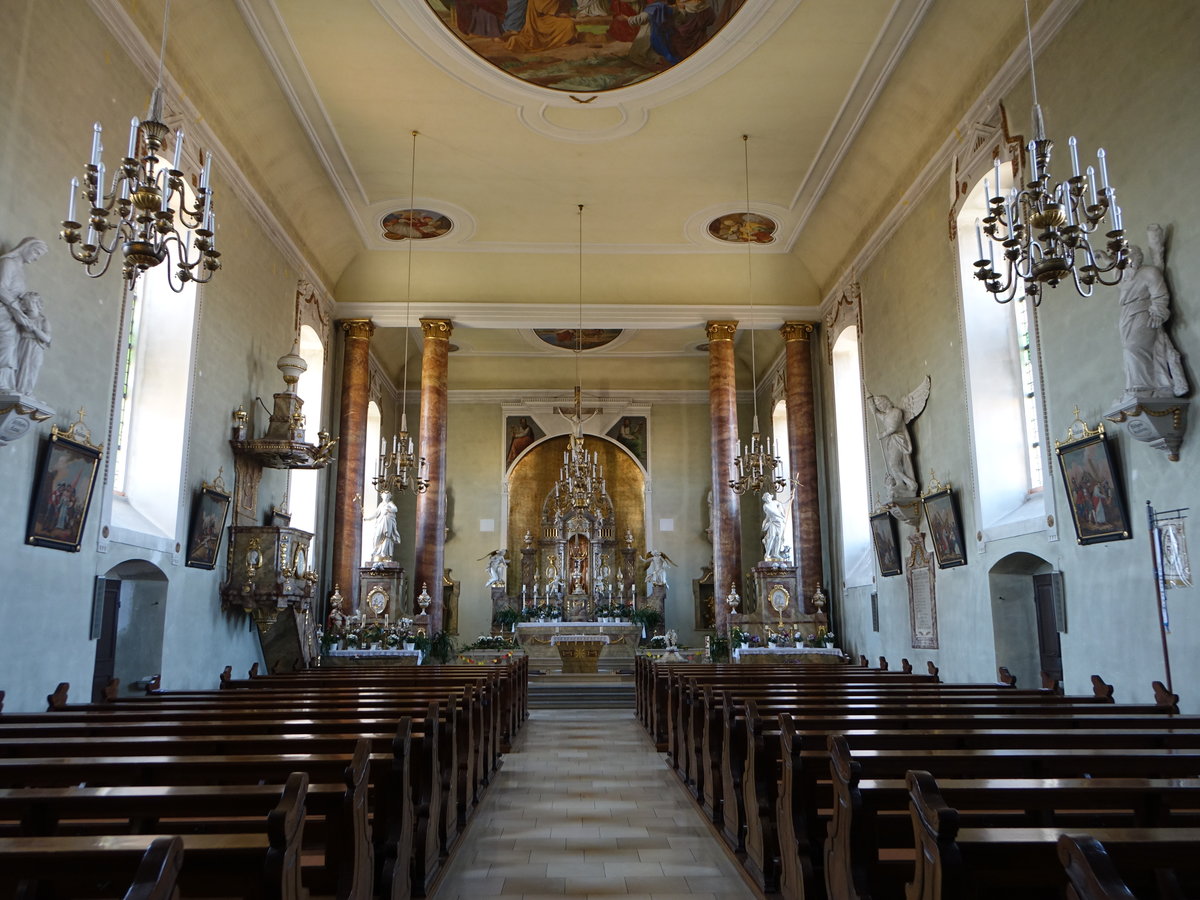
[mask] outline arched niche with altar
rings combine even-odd
[[[518,602],[562,605],[564,617],[572,621],[592,620],[596,605],[628,597],[635,585],[640,599],[642,593],[636,562],[637,551],[645,545],[646,473],[626,448],[610,438],[584,433],[584,450],[595,458],[606,474],[606,494],[593,509],[579,509],[561,501],[553,492],[571,436],[552,436],[533,445],[514,462],[507,474],[508,512],[507,530],[510,560],[520,560],[519,577],[510,579],[508,594]]]

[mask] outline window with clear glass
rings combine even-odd
[[[979,523],[986,540],[1029,532],[1045,528],[1044,465],[1036,316],[1020,292],[1011,303],[999,304],[974,275],[980,252],[998,257],[1001,248],[976,229],[987,214],[985,193],[997,193],[991,168],[968,195],[957,217],[957,252],[960,272],[972,446],[975,460]],[[1007,195],[1014,186],[1011,164],[1002,164],[999,191]]]
[[[307,369],[300,377],[295,389],[303,402],[302,413],[305,419],[305,440],[310,443],[317,443],[317,434],[322,428],[322,409],[324,397],[325,353],[323,343],[315,330],[307,325],[301,325],[299,337],[299,355],[306,361]],[[297,469],[291,472],[289,503],[292,526],[319,536],[317,521],[319,513],[319,495],[324,469],[310,470]],[[315,555],[316,539],[310,554]]]
[[[380,458],[384,451],[380,408],[373,399],[369,402],[366,421],[366,451],[365,470],[368,474],[364,488],[362,538],[362,564],[366,565],[370,563],[374,547],[374,517],[379,501],[378,493],[370,482],[372,476],[378,472]]]
[[[832,363],[836,428],[837,466],[844,580],[847,587],[871,584],[873,579],[869,521],[870,509],[864,419],[863,387],[860,364],[860,352],[857,328],[848,327],[837,337],[832,349]]]

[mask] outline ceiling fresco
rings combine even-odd
[[[436,211],[425,209],[405,209],[389,212],[380,219],[383,237],[391,241],[420,240],[440,237],[450,232],[454,225],[450,218]]]
[[[471,50],[506,73],[527,83],[557,90],[594,93],[630,86],[666,71],[704,46],[741,8],[746,0],[425,0],[445,26]]]

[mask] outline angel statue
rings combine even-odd
[[[477,561],[487,560],[485,587],[489,588],[494,586],[505,587],[506,579],[508,563],[508,551],[504,549],[496,549]]]
[[[638,559],[645,564],[646,570],[645,582],[647,596],[651,595],[654,585],[661,585],[666,586],[666,565],[676,566],[664,552],[654,550]]]
[[[1156,223],[1147,227],[1147,253],[1135,245],[1129,247],[1130,265],[1126,270],[1119,291],[1120,316],[1119,329],[1123,351],[1126,382],[1122,403],[1137,400],[1182,396],[1188,392],[1188,384],[1179,353],[1167,333],[1165,324],[1170,315],[1170,293],[1164,276],[1165,254],[1164,229]]]
[[[901,400],[898,407],[885,395],[867,396],[875,412],[879,440],[881,444],[886,472],[885,481],[888,499],[892,500],[897,496],[914,496],[918,490],[912,459],[913,447],[907,425],[924,410],[930,392],[931,382],[928,374],[917,387]]]

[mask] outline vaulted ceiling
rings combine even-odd
[[[451,316],[462,358],[453,365],[483,386],[498,357],[541,356],[556,380],[555,353],[521,332],[534,327],[622,327],[637,332],[600,357],[654,359],[672,385],[703,387],[703,321],[727,316],[754,326],[765,339],[784,318],[816,318],[819,303],[1024,34],[1020,0],[749,0],[707,44],[669,70],[632,86],[603,92],[557,90],[525,84],[480,58],[444,28],[439,15],[453,0],[208,0],[173,4],[167,67],[299,251],[348,315],[368,314],[388,330],[425,315]],[[712,218],[746,209],[748,156],[750,209],[779,223],[774,242],[752,246],[716,240],[706,229]],[[387,213],[408,208],[412,206],[446,214],[453,227],[434,240],[389,240],[381,221]],[[157,0],[93,0],[119,4],[156,48],[163,8]],[[396,375],[403,341],[395,334],[377,340],[379,355]]]

